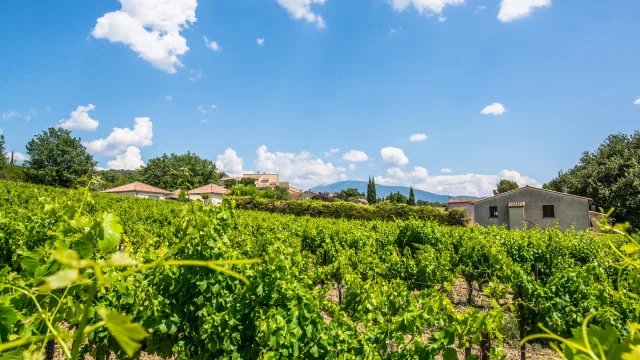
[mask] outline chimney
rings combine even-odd
[[[562,193],[567,194],[567,188],[566,184],[563,184],[562,187]]]

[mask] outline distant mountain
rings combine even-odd
[[[356,188],[358,191],[366,194],[367,190],[367,182],[361,181],[342,181],[331,184],[318,186],[311,189],[315,192],[334,192],[336,193],[351,188]],[[421,200],[431,202],[437,202],[444,203],[448,202],[449,196],[445,195],[437,194],[425,191],[414,189],[415,200]],[[409,187],[397,186],[389,186],[376,184],[376,193],[378,197],[385,197],[392,193],[400,192],[402,194],[408,197],[410,191]],[[465,198],[471,196],[454,196],[454,198]]]

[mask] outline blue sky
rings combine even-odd
[[[502,176],[523,184],[540,185],[576,163],[584,150],[594,150],[608,134],[636,130],[640,121],[640,2],[633,0],[606,2],[567,0],[197,0],[44,1],[9,1],[0,15],[0,114],[0,123],[9,151],[24,153],[27,141],[45,128],[62,124],[83,140],[103,168],[133,168],[160,154],[191,151],[213,160],[232,175],[246,171],[276,172],[300,188],[347,179],[364,179],[376,175],[379,183],[407,185],[443,194],[487,195]]]

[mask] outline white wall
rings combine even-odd
[[[134,197],[145,198],[158,199],[163,200],[167,198],[167,195],[155,193],[140,192],[136,192],[132,191],[130,192],[125,192],[111,193],[116,195],[125,196],[130,196]]]
[[[207,203],[218,205],[223,201],[223,195],[221,194],[207,194],[209,195],[209,199],[207,199]],[[203,201],[201,195],[189,195],[188,197],[193,201],[198,200]]]

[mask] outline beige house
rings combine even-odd
[[[223,200],[223,196],[229,194],[229,191],[225,188],[221,186],[214,184],[209,184],[204,186],[188,191],[188,196],[190,200],[200,200],[205,203],[212,204],[220,204]]]
[[[557,224],[562,231],[573,227],[577,230],[589,229],[591,225],[590,206],[592,200],[588,198],[529,186],[524,187],[473,202],[475,224],[486,226],[494,225],[498,226],[505,225],[510,229],[519,229],[526,225],[526,227],[540,227],[544,228],[553,227]]]
[[[223,182],[232,179],[239,183],[241,179],[246,178],[250,178],[255,180],[256,187],[259,189],[272,188],[279,186],[289,188],[291,183],[287,182],[280,182],[278,174],[263,174],[258,173],[254,174],[244,174],[239,177],[230,177],[219,179]]]
[[[123,196],[132,196],[142,198],[158,199],[163,200],[168,198],[172,194],[165,190],[158,188],[139,182],[135,182],[109,189],[108,189],[101,192],[107,193],[111,193]]]

